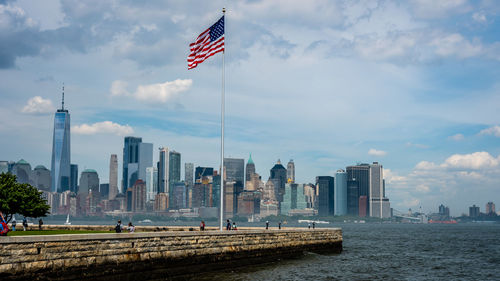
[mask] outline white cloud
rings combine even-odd
[[[23,113],[32,114],[47,114],[52,113],[55,111],[55,107],[53,105],[51,100],[47,99],[43,99],[43,98],[39,96],[36,96],[28,100],[27,105],[24,106],[22,110]]]
[[[464,139],[464,135],[459,133],[452,136],[449,136],[448,138],[455,141],[462,141]]]
[[[447,168],[460,169],[482,169],[495,167],[499,165],[499,160],[495,158],[488,153],[489,152],[476,152],[469,154],[455,154],[446,159],[444,163],[440,166]]]
[[[500,137],[500,126],[496,125],[489,128],[481,130],[479,134],[482,135],[493,135],[497,137]]]
[[[368,154],[372,156],[379,156],[381,157],[386,155],[387,153],[386,151],[374,149],[372,147],[370,150],[369,148]]]
[[[454,33],[443,36],[436,36],[429,44],[433,47],[436,54],[444,57],[448,57],[455,56],[459,58],[467,58],[477,56],[483,54],[484,52],[482,45],[478,42],[471,42],[458,33]]]
[[[474,14],[473,12],[472,18],[476,21],[481,23],[485,23],[487,19],[486,20],[486,15],[482,12],[475,12]]]
[[[73,126],[71,129],[73,133],[86,135],[103,134],[112,134],[121,136],[124,135],[129,135],[134,133],[134,130],[128,125],[122,125],[115,123],[111,121],[102,121],[104,122],[99,122],[92,124],[85,124]]]
[[[430,191],[430,187],[428,185],[420,184],[416,186],[416,191],[422,193],[428,193]]]
[[[406,145],[408,147],[414,147],[424,149],[426,149],[430,147],[427,145],[416,143],[407,142]]]
[[[436,168],[436,164],[432,162],[426,161],[422,161],[418,163],[415,168],[417,170],[431,170]]]
[[[411,2],[414,8],[414,12],[418,17],[423,18],[443,18],[451,15],[452,14],[464,13],[470,10],[467,0],[442,0],[438,1],[432,0],[412,0]]]
[[[192,84],[192,79],[176,79],[176,80],[169,82],[145,85],[139,85],[136,90],[132,95],[127,89],[128,82],[123,81],[119,80],[113,81],[110,90],[112,96],[132,96],[136,99],[143,102],[148,103],[165,103],[173,99],[183,92],[189,90]]]

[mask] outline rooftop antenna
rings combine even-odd
[[[62,92],[62,110],[64,110],[64,83],[63,81]]]

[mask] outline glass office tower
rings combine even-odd
[[[63,92],[62,106],[55,114],[54,121],[53,142],[51,166],[51,176],[52,180],[51,187],[51,192],[63,192],[70,189],[70,117],[69,111],[64,109],[64,87]]]

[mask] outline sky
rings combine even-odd
[[[65,87],[65,106],[71,114],[71,162],[97,171],[102,182],[108,182],[110,154],[118,154],[120,171],[124,136],[137,136],[155,145],[154,160],[158,158],[156,148],[162,145],[182,153],[182,163],[191,162],[198,166],[218,167],[220,163],[220,120],[222,53],[213,56],[193,70],[187,70],[188,45],[202,32],[222,16],[222,7],[226,7],[225,54],[225,157],[246,158],[251,152],[258,173],[267,181],[270,169],[279,158],[284,165],[293,158],[296,168],[296,181],[302,183],[314,183],[316,176],[332,175],[349,165],[379,161],[384,167],[387,194],[394,209],[405,212],[409,209],[436,212],[440,203],[449,206],[453,215],[465,214],[474,203],[483,211],[488,200],[500,204],[500,7],[496,0],[330,1],[326,0],[218,1],[45,0],[0,0],[0,160],[17,161],[22,158],[34,165],[50,167],[54,111],[60,107],[63,82]]]

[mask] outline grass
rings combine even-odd
[[[80,230],[41,230],[43,231],[35,230],[21,231],[23,230],[19,231],[12,231],[8,233],[8,236],[17,236],[38,235],[47,235],[68,234],[80,234],[99,233],[114,233],[114,231],[102,231]]]

